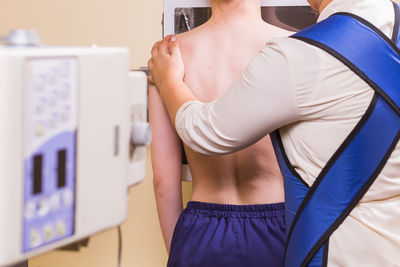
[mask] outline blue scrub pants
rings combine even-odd
[[[168,267],[259,267],[283,267],[283,259],[285,240],[284,203],[257,205],[248,205],[242,206],[204,203],[200,202],[189,202],[186,208],[181,215],[177,223],[172,240]]]

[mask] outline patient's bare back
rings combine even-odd
[[[244,24],[239,21],[229,24],[209,22],[191,31],[178,36],[186,69],[185,82],[192,91],[201,101],[208,102],[213,101],[224,93],[240,76],[251,59],[263,48],[266,41],[271,38],[285,36],[289,33],[261,21],[254,20]],[[193,179],[193,187],[192,200],[215,203],[245,204],[270,203],[283,201],[283,189],[282,180],[269,137],[267,136],[255,144],[241,151],[230,155],[213,157],[200,155],[185,147],[185,150]]]

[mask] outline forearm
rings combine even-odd
[[[153,139],[151,147],[151,154],[153,173],[154,190],[161,227],[166,246],[168,251],[176,222],[182,210],[181,175],[181,149],[182,143],[174,130],[169,120],[167,112],[161,100],[156,88],[153,86],[149,86],[149,117],[153,135]]]
[[[180,183],[175,186],[169,186],[164,182],[162,182],[163,179],[154,178],[154,191],[157,205],[157,209],[161,228],[164,240],[168,253],[169,253],[172,238],[176,223],[183,209],[181,188]]]

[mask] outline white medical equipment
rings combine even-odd
[[[306,0],[261,0],[261,10],[263,19],[270,24],[283,28],[287,30],[296,31],[303,29],[317,22],[317,13],[313,11]],[[206,22],[211,17],[211,11],[209,3],[209,0],[164,0],[163,29],[164,36],[171,34],[178,34],[192,29]],[[182,181],[191,181],[192,179],[189,168],[186,162],[183,162],[182,169]]]
[[[10,45],[0,46],[0,226],[0,266],[13,264],[44,252],[82,239],[107,228],[118,225],[126,218],[128,186],[143,180],[144,176],[145,148],[139,146],[148,145],[152,137],[147,121],[147,78],[143,72],[129,72],[129,50],[124,48],[78,47],[54,47],[36,46],[35,35],[25,31],[18,31],[8,37]]]

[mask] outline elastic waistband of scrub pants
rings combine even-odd
[[[220,204],[201,202],[193,201],[189,201],[184,212],[187,213],[199,213],[213,217],[222,217],[220,216],[229,217],[271,217],[284,216],[285,206],[284,202],[268,204],[244,205]]]

